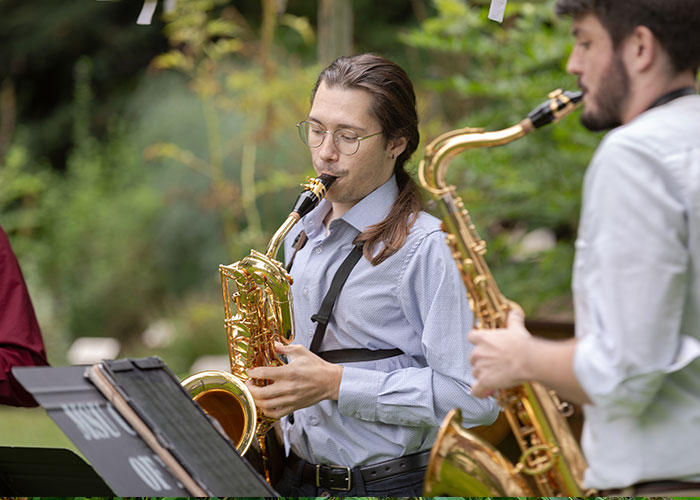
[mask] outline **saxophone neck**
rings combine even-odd
[[[265,255],[271,259],[275,259],[281,245],[287,235],[300,218],[299,214],[295,212],[292,212],[281,226],[277,230],[269,242],[265,251]]]
[[[436,139],[427,146],[425,157],[419,165],[418,174],[421,185],[435,196],[441,194],[447,187],[445,179],[449,165],[453,157],[465,151],[473,149],[503,145],[513,141],[525,135],[533,129],[531,121],[526,118],[517,124],[505,129],[485,132],[481,129],[462,129],[452,134],[446,134]]]
[[[486,132],[482,129],[466,128],[443,134],[430,143],[426,148],[425,157],[419,165],[418,174],[421,185],[433,195],[440,195],[447,187],[445,179],[448,167],[452,157],[466,150],[504,145],[517,139],[540,127],[559,120],[577,108],[581,104],[583,92],[573,92],[557,89],[549,93],[549,99],[541,104],[532,111],[519,123],[505,129]]]

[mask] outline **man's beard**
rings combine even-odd
[[[629,76],[618,52],[615,52],[613,58],[605,71],[601,76],[595,103],[597,109],[593,111],[584,111],[581,116],[581,123],[588,129],[592,131],[598,131],[611,129],[621,125],[622,109],[626,102],[629,91]]]

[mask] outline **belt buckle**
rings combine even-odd
[[[342,491],[350,491],[351,487],[351,468],[346,466],[330,465],[323,465],[331,469],[342,469],[345,471],[347,480],[347,487],[326,486],[330,489]],[[321,487],[320,480],[320,474],[321,464],[315,464],[316,472],[316,487]]]

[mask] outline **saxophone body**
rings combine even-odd
[[[581,484],[586,462],[563,414],[567,406],[559,401],[555,394],[537,383],[528,382],[510,389],[498,390],[497,396],[510,429],[521,451],[520,459],[514,465],[490,443],[477,433],[462,428],[460,409],[453,410],[443,422],[432,450],[424,487],[425,496],[585,496]],[[445,177],[451,158],[466,150],[507,144],[548,123],[557,121],[577,107],[583,94],[558,91],[549,94],[549,100],[540,105],[518,124],[499,131],[486,132],[481,129],[466,128],[444,133],[427,146],[425,157],[419,165],[419,181],[437,203],[442,213],[443,229],[448,234],[447,241],[461,274],[474,315],[474,329],[506,327],[509,303],[500,291],[484,259],[486,244],[480,237],[455,187],[446,184]]]
[[[266,459],[264,435],[274,426],[275,420],[264,416],[259,412],[245,383],[248,379],[247,369],[261,366],[281,366],[285,361],[275,353],[274,342],[289,344],[294,340],[294,322],[291,289],[292,279],[286,271],[282,263],[276,260],[277,253],[284,239],[298,220],[318,205],[336,178],[323,173],[319,178],[308,179],[292,211],[270,240],[264,253],[254,250],[241,260],[232,264],[219,266],[225,315],[224,322],[226,333],[231,371],[207,370],[193,374],[182,381],[184,387],[205,412],[217,421],[242,456],[246,452],[257,436],[264,465]],[[263,386],[266,381],[256,381]]]

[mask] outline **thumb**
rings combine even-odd
[[[509,325],[514,323],[523,324],[525,319],[525,315],[524,311],[520,305],[513,301],[509,301],[509,307],[510,307],[507,320]]]
[[[477,397],[481,398],[485,398],[489,397],[493,395],[495,391],[492,389],[488,389],[478,382],[472,387],[472,394]]]
[[[474,329],[469,332],[467,336],[467,340],[473,344],[476,344],[481,340],[482,336],[482,332],[478,330]]]

